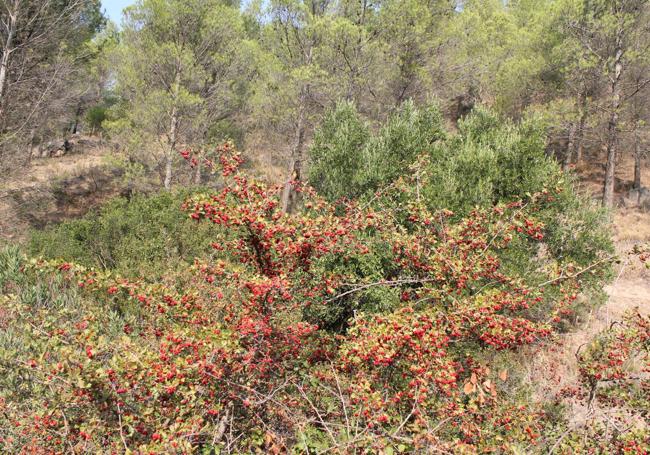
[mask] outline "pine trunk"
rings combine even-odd
[[[300,101],[298,117],[296,124],[295,137],[295,142],[292,150],[289,168],[289,174],[284,186],[281,203],[282,212],[291,213],[295,208],[298,198],[294,186],[294,182],[299,182],[301,179],[303,156],[302,158],[305,132],[306,89],[303,89],[300,97]]]
[[[574,153],[575,143],[575,138],[577,127],[576,123],[571,123],[569,128],[567,148],[563,165],[563,169],[567,170],[572,162]]]
[[[615,184],[615,172],[618,148],[618,131],[619,111],[621,103],[621,92],[620,81],[623,69],[623,65],[622,30],[619,30],[616,39],[616,47],[614,63],[614,71],[610,78],[611,104],[611,111],[608,125],[607,144],[607,161],[604,184],[603,199],[603,205],[610,208],[614,206]]]
[[[166,155],[165,176],[164,182],[164,186],[166,190],[170,190],[173,174],[173,170],[172,166],[176,143],[177,127],[178,120],[177,113],[177,109],[175,105],[172,109],[170,124],[170,129],[168,143],[169,141],[169,147]]]
[[[176,148],[178,121],[178,110],[177,105],[180,86],[180,70],[177,70],[174,83],[173,92],[173,101],[172,110],[170,116],[170,124],[168,136],[168,149],[166,155],[164,186],[167,191],[171,190],[171,185],[173,174],[173,170],[172,166]]]
[[[635,122],[634,137],[634,184],[633,188],[637,190],[641,190],[641,156],[642,152],[641,149],[639,133],[638,128],[638,124]]]
[[[580,116],[578,124],[576,131],[575,143],[576,155],[576,164],[580,165],[583,159],[584,143],[584,132],[587,119],[588,115],[587,96],[585,92],[581,93]]]
[[[7,37],[2,50],[2,56],[0,60],[0,121],[4,120],[4,111],[5,99],[8,82],[8,70],[10,58],[13,51],[13,42],[16,30],[17,16],[18,16],[19,0],[14,1],[14,9],[9,14],[9,23],[6,24],[7,30]]]

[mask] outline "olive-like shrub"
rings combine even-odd
[[[429,211],[451,210],[454,222],[467,217],[476,209],[487,209],[499,204],[507,204],[520,201],[529,205],[534,194],[551,191],[553,197],[542,207],[530,207],[545,226],[545,237],[542,243],[524,242],[500,256],[505,266],[533,281],[541,276],[538,269],[556,264],[572,264],[577,270],[595,262],[601,255],[613,253],[608,214],[586,197],[579,194],[572,176],[563,172],[560,165],[546,154],[546,125],[535,117],[517,122],[501,118],[481,106],[459,122],[457,132],[446,132],[441,114],[435,106],[419,107],[408,101],[372,134],[352,104],[342,102],[329,112],[316,132],[313,144],[309,150],[309,182],[320,195],[332,202],[357,199],[374,207],[405,205],[415,196]],[[600,278],[586,273],[583,278],[583,310],[601,303],[604,297]],[[400,179],[406,179],[410,184],[401,197],[394,189],[400,185]]]

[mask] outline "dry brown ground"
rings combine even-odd
[[[118,194],[123,187],[118,170],[108,165],[106,159],[111,153],[109,146],[100,143],[99,139],[91,137],[80,137],[75,140],[85,143],[66,156],[47,158],[37,158],[0,179],[0,240],[17,241],[24,240],[27,236],[30,228],[38,228],[67,219],[81,216],[91,209],[99,206],[108,199]],[[246,165],[247,171],[257,178],[273,183],[282,183],[286,177],[286,144],[277,143],[273,146],[269,145],[269,137],[252,136],[247,139],[246,149],[258,152],[245,154],[250,159]]]

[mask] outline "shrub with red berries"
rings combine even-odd
[[[545,224],[535,215],[554,199],[552,191],[531,195],[528,200],[475,210],[458,220],[449,210],[430,212],[406,179],[399,181],[374,204],[330,204],[306,187],[301,187],[303,208],[298,214],[285,214],[280,208],[281,188],[252,181],[238,169],[242,160],[230,145],[218,149],[218,161],[226,183],[219,192],[194,195],[183,205],[190,219],[215,225],[212,256],[196,260],[190,268],[163,273],[161,279],[128,279],[68,262],[25,259],[10,275],[1,277],[0,446],[7,453],[188,453],[214,450],[218,453],[316,453],[541,452],[548,448],[546,411],[510,392],[519,385],[501,365],[505,355],[548,338],[574,306],[584,273],[603,278],[608,257],[586,268],[536,257],[538,272],[534,277],[511,268],[511,258],[519,252],[538,252],[545,240]],[[606,358],[607,378],[617,378],[631,350]],[[629,339],[616,339],[618,343],[636,347]],[[640,444],[640,438],[627,438],[625,444]],[[635,328],[635,341],[646,332]],[[596,375],[585,366],[585,377]]]

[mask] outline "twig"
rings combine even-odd
[[[123,444],[126,452],[129,453],[129,449],[124,435],[122,417],[122,411],[121,407],[119,403],[119,397],[116,402],[118,413],[118,421],[120,437]],[[111,381],[111,387],[116,394],[117,394],[117,392],[114,384]]]
[[[331,368],[334,375],[338,392],[338,396],[341,402],[343,410],[346,423],[346,434],[349,439],[350,436],[350,424],[347,411],[347,408],[343,394],[341,390],[339,379],[333,364],[334,363],[330,362]]]
[[[331,438],[332,442],[336,445],[337,443],[336,439],[331,431],[328,426],[323,419],[320,413],[313,403],[306,394],[303,389],[300,385],[295,384],[297,389],[305,399],[316,414],[321,424]]]
[[[542,283],[538,285],[539,288],[562,281],[575,278],[595,268],[604,263],[612,261],[617,258],[617,255],[611,255],[592,264],[573,274],[566,274],[568,275],[561,274],[560,276]]]
[[[378,286],[384,286],[391,287],[398,286],[404,284],[419,284],[437,281],[436,279],[430,278],[404,278],[406,279],[394,280],[384,280],[376,282],[364,284],[357,287],[344,292],[336,296],[326,300],[325,303],[329,303],[340,299],[348,295],[370,288]]]
[[[570,433],[571,429],[572,428],[569,428],[562,434],[551,448],[548,453],[548,455],[550,455],[554,453],[554,452],[565,437]]]

